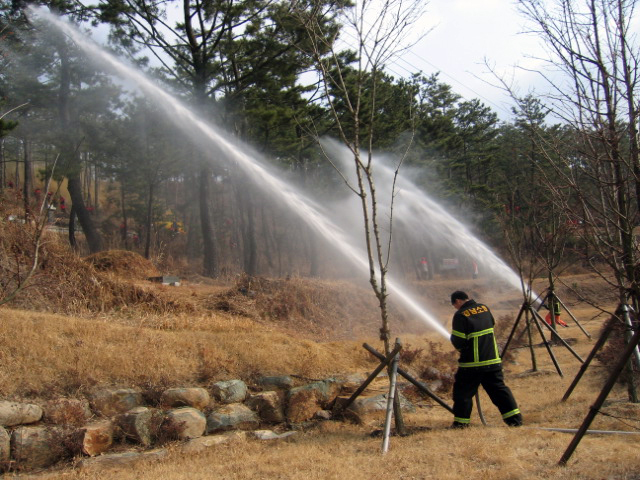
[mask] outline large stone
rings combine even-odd
[[[42,408],[38,405],[5,401],[0,401],[0,426],[12,426],[28,424],[37,422],[42,419],[43,412]]]
[[[186,440],[201,437],[205,432],[207,424],[207,420],[204,414],[200,411],[191,407],[183,407],[168,412],[166,418],[166,422],[163,428],[167,429],[171,434],[171,436],[181,440]]]
[[[326,381],[316,382],[303,386],[291,389],[289,393],[287,413],[287,417],[290,422],[296,423],[310,420],[319,411],[324,409],[333,401],[340,390],[341,384],[333,380],[324,380]]]
[[[270,430],[257,430],[250,433],[255,438],[259,440],[270,440],[283,439],[293,435],[297,432],[291,431],[285,432],[281,434],[278,434]]]
[[[372,396],[362,395],[355,399],[348,409],[351,410],[359,415],[363,415],[386,412],[388,394],[380,394]],[[410,413],[415,412],[415,406],[405,397],[401,394],[397,394],[399,395],[401,409]],[[339,409],[341,405],[345,403],[348,398],[346,397],[339,397],[334,408]]]
[[[183,407],[192,407],[201,410],[203,410],[209,406],[211,399],[208,391],[203,388],[172,388],[164,391],[161,396],[160,403],[163,409]]]
[[[282,423],[285,419],[282,395],[275,391],[267,391],[252,395],[246,400],[245,404],[259,415],[260,419],[266,422],[273,423]]]
[[[106,469],[113,468],[120,468],[127,467],[142,461],[156,461],[164,458],[169,454],[165,448],[144,452],[127,452],[102,455],[82,460],[78,464],[79,469],[99,469],[101,472]]]
[[[257,427],[259,423],[259,419],[253,411],[243,404],[230,404],[215,410],[207,417],[207,433],[215,432],[233,429],[249,430]]]
[[[291,389],[289,392],[289,398],[293,397],[299,393],[310,390],[318,393],[318,397],[323,405],[326,406],[333,401],[340,392],[343,383],[333,379],[327,379]]]
[[[158,410],[145,407],[137,407],[117,417],[117,423],[120,428],[127,439],[141,444],[145,446],[151,445],[157,438],[163,419],[162,413]]]
[[[4,470],[8,465],[10,458],[10,436],[6,429],[0,426],[0,472]]]
[[[126,389],[107,389],[98,391],[93,394],[91,398],[91,405],[96,412],[107,417],[123,413],[140,406],[143,404],[143,397],[141,392],[136,389]]]
[[[211,386],[211,390],[215,399],[219,402],[225,404],[229,404],[243,402],[247,395],[247,385],[241,380],[231,380],[227,381],[217,382]]]
[[[48,467],[62,460],[69,453],[65,447],[65,434],[60,430],[49,427],[41,426],[23,426],[14,430],[11,437],[11,456],[16,465],[20,469],[24,469],[28,470]]]
[[[189,440],[184,444],[182,446],[181,450],[185,453],[199,453],[215,446],[235,442],[246,440],[246,432],[236,431],[232,431],[217,435],[210,435]]]
[[[43,410],[43,420],[48,423],[52,423],[58,425],[72,425],[77,426],[84,425],[92,415],[88,401],[84,399],[64,398],[52,400],[45,403]]]
[[[113,443],[114,431],[114,427],[112,421],[102,421],[90,424],[78,430],[75,435],[75,440],[74,444],[77,445],[81,452],[86,455],[91,456],[99,455],[109,450]]]
[[[293,423],[298,423],[312,419],[317,412],[323,409],[322,405],[323,403],[321,393],[316,390],[300,390],[291,395],[288,402],[287,411],[287,419]]]
[[[271,389],[291,389],[294,385],[294,381],[292,377],[288,376],[264,376],[259,379],[257,383],[261,387],[266,390]]]

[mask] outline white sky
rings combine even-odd
[[[513,78],[520,94],[525,94],[537,84],[541,86],[541,79],[534,73],[522,71],[515,66],[534,67],[541,64],[531,59],[530,55],[542,55],[539,41],[531,34],[525,34],[526,19],[516,11],[515,0],[426,0],[427,4],[425,14],[415,30],[431,30],[422,40],[388,67],[389,73],[397,77],[407,77],[411,74],[420,71],[427,75],[439,71],[441,81],[452,86],[454,91],[465,99],[478,98],[497,113],[500,119],[506,121],[511,118],[511,101],[505,93],[491,84],[497,84],[496,80],[484,64],[484,59],[506,78]]]
[[[485,58],[500,73],[514,79],[520,95],[526,93],[540,83],[539,75],[518,69],[515,65],[534,67],[542,64],[529,57],[543,55],[539,40],[534,35],[522,33],[526,28],[526,19],[518,13],[513,0],[428,0],[425,15],[421,23],[420,28],[434,28],[411,51],[406,53],[393,65],[389,66],[391,73],[397,76],[406,76],[411,72],[420,70],[427,74],[441,71],[440,80],[452,86],[454,91],[466,99],[478,98],[497,113],[501,120],[509,120],[511,102],[503,91],[488,84],[498,83],[483,62]]]

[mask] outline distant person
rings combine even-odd
[[[428,262],[426,257],[421,257],[420,264],[420,279],[425,280],[429,278],[429,267]]]
[[[478,266],[477,262],[473,261],[472,262],[472,279],[477,279],[478,277],[479,272],[478,270]]]
[[[568,324],[561,319],[561,306],[558,300],[554,298],[552,305],[553,309],[553,313],[555,317],[555,321],[556,325],[559,325],[564,327],[568,327]],[[553,322],[552,321],[552,311],[548,306],[549,310],[545,318],[546,323],[551,326]]]
[[[453,404],[454,420],[451,428],[463,428],[469,426],[474,396],[481,384],[502,415],[503,421],[510,426],[519,426],[523,424],[522,416],[512,393],[504,382],[502,366],[494,333],[495,320],[488,307],[473,300],[463,291],[456,291],[451,294],[451,304],[457,310],[453,317],[450,341],[460,354],[453,390]]]

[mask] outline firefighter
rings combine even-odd
[[[560,318],[561,312],[561,306],[559,301],[554,298],[552,302],[551,298],[549,301],[552,304],[555,324],[565,327],[569,325]],[[551,317],[552,313],[550,308],[549,311],[545,318],[546,323],[551,326],[553,322]]]
[[[481,384],[502,415],[503,421],[510,426],[522,426],[522,416],[512,393],[504,382],[502,366],[494,333],[495,320],[487,306],[476,302],[463,291],[456,291],[451,294],[451,304],[457,310],[453,317],[452,326],[451,342],[460,354],[453,390],[453,403],[454,420],[451,428],[461,428],[469,426],[474,396]]]

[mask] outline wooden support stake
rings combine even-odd
[[[602,333],[584,362],[581,366],[576,376],[564,395],[561,401],[565,402],[569,397],[579,382],[597,353],[607,340],[612,330],[613,324],[610,319]]]
[[[421,391],[438,403],[441,406],[453,414],[453,409],[435,394],[425,385],[417,380],[402,368],[398,367],[398,374],[399,374],[415,386]],[[366,343],[362,346],[373,355],[380,359],[384,359],[385,357],[371,346]]]
[[[512,340],[522,316],[528,306],[527,302],[524,302],[518,314],[511,331],[509,336],[504,346],[500,355],[501,358],[503,358]]]
[[[539,315],[535,310],[531,309],[532,317],[533,323],[534,323],[550,356],[559,375],[563,378],[563,373],[561,368],[558,363],[556,358],[552,351],[550,343],[547,340],[541,327],[538,319]],[[546,323],[543,319],[542,322],[546,324]]]
[[[558,334],[556,330],[544,321],[538,312],[534,310],[532,310],[537,317],[541,325],[543,325],[554,334],[554,338],[558,340],[582,363],[584,363],[584,361],[578,353]]]
[[[344,405],[339,406],[339,411],[345,411],[353,402],[366,388],[389,363],[393,360],[395,356],[402,348],[402,344],[396,344],[393,350],[389,354],[386,358],[382,355],[382,360],[383,360],[380,364],[369,376],[351,396]]]
[[[584,329],[580,323],[568,308],[562,301],[562,300],[557,297],[556,298],[557,300],[560,304],[565,310],[576,324],[586,336],[590,339],[593,337]]]
[[[612,389],[616,383],[620,374],[624,368],[640,342],[640,327],[635,332],[629,343],[626,346],[618,362],[615,366],[605,384],[601,392],[585,418],[581,426],[559,461],[559,465],[566,465],[584,435]]]

